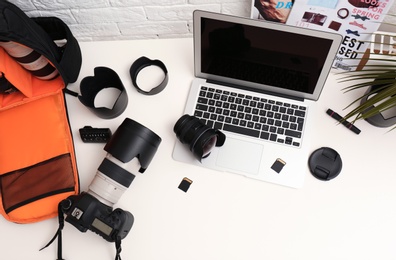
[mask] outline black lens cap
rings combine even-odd
[[[340,156],[337,151],[331,148],[327,147],[323,147],[314,151],[309,158],[308,164],[311,172],[313,176],[320,180],[326,181],[334,178],[338,176],[342,168],[342,161]]]

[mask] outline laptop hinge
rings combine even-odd
[[[280,93],[276,93],[269,91],[264,90],[250,87],[243,86],[235,84],[222,82],[214,80],[207,79],[206,82],[208,83],[220,85],[224,85],[228,87],[246,90],[260,93],[275,96],[290,99],[302,102],[304,101],[304,98],[294,97],[295,96],[285,95]]]

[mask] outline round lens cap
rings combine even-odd
[[[340,155],[334,149],[327,147],[323,147],[314,151],[309,158],[308,164],[311,172],[313,176],[321,180],[325,181],[330,180],[338,176],[342,168],[342,161]]]

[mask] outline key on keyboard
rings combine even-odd
[[[274,142],[282,143],[286,145],[298,147],[301,146],[302,131],[304,126],[306,111],[306,107],[299,105],[261,98],[213,88],[202,86],[197,103],[194,115],[204,121],[209,127],[213,127],[221,130],[228,131],[261,139]]]

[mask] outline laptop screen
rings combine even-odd
[[[278,24],[218,14],[196,11],[201,18],[193,22],[198,21],[199,31],[193,31],[196,38],[195,44],[200,47],[195,54],[197,70],[205,78],[254,88],[304,98],[317,99],[327,77],[340,42],[342,36]]]

